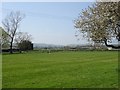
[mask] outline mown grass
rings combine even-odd
[[[47,53],[31,52],[23,54],[3,55],[3,84],[3,88],[117,88],[118,86],[118,52],[116,51],[82,51],[80,52],[57,52],[49,54]]]

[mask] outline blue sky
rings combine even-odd
[[[88,6],[92,4],[92,2],[8,2],[10,3],[5,2],[7,3],[2,3],[2,18],[4,19],[6,15],[10,13],[12,11],[20,11],[25,14],[25,18],[22,20],[19,31],[23,32],[27,32],[32,35],[33,40],[32,38],[33,43],[39,43],[56,44],[64,45],[71,44],[85,44],[86,42],[81,36],[79,42],[75,36],[76,29],[74,28],[74,24],[73,20],[78,17],[78,16],[82,10],[83,9],[87,8]]]

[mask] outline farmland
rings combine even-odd
[[[70,52],[66,51],[67,52],[54,52],[49,54],[49,53],[32,52],[17,54],[6,54],[1,57],[3,57],[2,62],[3,63],[2,67],[3,73],[2,84],[3,88],[117,88],[118,86],[118,52],[116,51],[79,51],[75,52],[69,51]]]

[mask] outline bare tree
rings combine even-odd
[[[12,50],[14,38],[19,27],[21,21],[24,17],[24,15],[23,15],[18,11],[16,12],[12,12],[2,21],[4,22],[2,22],[6,32],[9,34],[10,40],[10,53],[13,53],[13,50]]]

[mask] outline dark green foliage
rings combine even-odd
[[[27,40],[25,40],[21,41],[18,45],[19,49],[22,51],[33,50],[33,46],[32,42]]]

